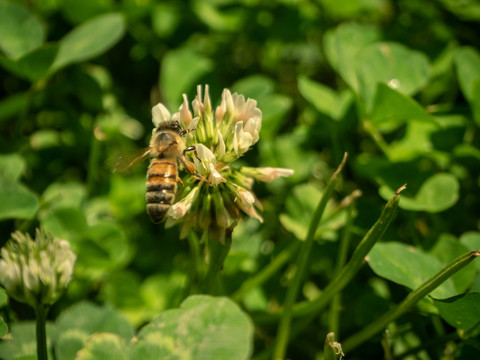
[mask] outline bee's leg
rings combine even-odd
[[[185,156],[182,157],[178,157],[178,161],[182,164],[184,168],[198,180],[203,181],[207,181],[206,178],[196,172],[195,171],[195,166],[193,162],[185,159]],[[183,151],[192,151],[196,149],[193,145],[192,147],[187,148]]]
[[[184,130],[183,130],[180,132],[180,136],[184,136],[189,133],[195,130],[196,129],[186,129]]]
[[[183,156],[185,156],[186,152],[192,151],[196,150],[196,146],[190,146],[186,148],[183,151]]]
[[[192,174],[196,173],[195,172],[195,168],[194,164],[190,161],[187,161],[185,157],[186,152],[192,151],[196,150],[196,146],[188,146],[190,147],[186,147],[183,151],[182,157],[178,157],[178,161],[183,165],[186,170]]]
[[[183,158],[180,159],[180,160],[187,171],[196,176],[198,180],[199,179],[199,175],[195,173],[195,168],[194,164],[190,161],[185,160],[185,156],[186,152],[193,151],[197,150],[196,149],[196,146],[189,146],[183,150]]]

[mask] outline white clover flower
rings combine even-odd
[[[220,104],[213,110],[208,86],[205,86],[205,93],[202,97],[202,86],[197,86],[197,94],[190,107],[185,93],[178,112],[171,115],[164,105],[158,104],[152,110],[153,122],[156,127],[160,121],[177,120],[183,129],[190,129],[184,139],[186,147],[195,146],[195,151],[187,152],[185,161],[194,163],[195,174],[187,174],[183,179],[184,186],[179,186],[179,201],[172,205],[168,215],[167,226],[183,221],[181,236],[186,236],[190,227],[216,234],[223,232],[242,217],[242,212],[263,222],[263,219],[256,210],[261,208],[261,204],[251,190],[254,180],[271,181],[280,176],[285,177],[292,175],[294,170],[278,168],[235,168],[232,163],[243,155],[259,141],[262,119],[262,113],[254,99],[247,99],[242,95],[223,89]]]
[[[0,260],[0,282],[5,288],[8,294],[17,300],[28,304],[34,307],[40,304],[51,305],[59,298],[66,288],[72,277],[76,257],[67,241],[56,238],[49,234],[37,229],[35,241],[27,234],[19,232],[12,233],[11,238],[1,252],[2,256]]]
[[[270,182],[274,180],[279,177],[289,177],[295,172],[291,169],[280,168],[264,167],[255,168],[247,167],[243,167],[239,170],[245,175],[253,177],[257,180],[265,182]]]
[[[250,216],[255,218],[262,222],[263,222],[263,218],[257,213],[255,209],[256,199],[253,193],[233,183],[230,183],[229,186],[235,195],[236,196],[234,201],[240,208],[244,212]]]
[[[184,216],[190,209],[193,203],[196,198],[199,191],[199,187],[194,187],[188,194],[187,196],[180,201],[172,205],[170,209],[168,214],[174,219],[178,219]]]
[[[196,146],[196,153],[194,159],[195,166],[198,174],[205,176],[205,177],[211,185],[217,185],[221,183],[226,181],[216,168],[216,158],[212,151],[203,145],[198,143]]]

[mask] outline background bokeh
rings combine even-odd
[[[480,244],[479,226],[480,114],[480,4],[473,0],[336,0],[210,0],[172,1],[136,0],[86,0],[0,1],[0,241],[3,245],[13,230],[31,231],[38,225],[71,242],[78,255],[75,277],[67,294],[51,313],[52,319],[66,306],[84,299],[112,305],[138,327],[161,311],[178,305],[193,270],[187,241],[178,241],[178,230],[152,224],[145,210],[144,190],[146,163],[133,168],[128,174],[112,174],[107,160],[147,145],[151,128],[151,107],[160,101],[176,113],[184,92],[192,102],[198,84],[208,84],[214,106],[218,104],[224,87],[256,99],[264,117],[259,143],[237,164],[293,168],[296,175],[267,184],[255,184],[254,191],[263,204],[263,225],[252,219],[242,222],[234,232],[234,245],[223,270],[224,283],[216,292],[230,296],[243,282],[291,244],[305,238],[310,218],[328,179],[346,152],[350,155],[335,197],[317,234],[302,299],[315,298],[334,273],[339,239],[347,219],[345,208],[336,207],[342,198],[359,188],[364,195],[356,201],[353,224],[349,228],[355,245],[378,217],[384,204],[399,186],[408,183],[398,216],[383,240],[405,243],[441,258],[447,249],[453,254]],[[345,290],[340,327],[340,337],[358,331],[407,294],[407,288],[376,277],[367,266]],[[430,338],[456,332],[451,324],[442,323],[428,304],[397,323],[396,351],[404,354]],[[240,301],[248,313],[269,313],[280,306],[294,269],[288,264]],[[290,347],[291,359],[312,359],[321,352],[328,328],[327,314],[307,327]],[[255,354],[260,354],[275,337],[275,327],[265,325],[256,333]],[[378,337],[347,358],[377,358],[383,354]],[[439,341],[422,350],[422,359],[438,359],[446,344]],[[21,304],[10,304],[18,321],[32,316]],[[466,356],[472,348],[455,342],[456,356]],[[479,289],[478,277],[470,289]]]

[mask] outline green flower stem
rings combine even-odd
[[[211,293],[216,279],[218,274],[221,270],[223,266],[224,261],[228,254],[231,246],[232,240],[232,233],[233,229],[227,229],[224,240],[209,237],[207,240],[207,244],[209,255],[209,259],[207,272],[201,287],[201,293],[207,294]]]
[[[336,263],[335,274],[339,274],[341,270],[345,264],[347,260],[348,253],[348,249],[350,244],[351,234],[350,227],[351,229],[352,221],[353,203],[350,203],[346,211],[347,217],[344,231],[340,242],[338,254]],[[329,316],[329,330],[338,336],[339,332],[339,317],[341,305],[341,295],[339,291],[333,298],[331,304]]]
[[[378,220],[367,233],[361,241],[354,252],[351,259],[343,269],[331,280],[322,293],[317,299],[307,302],[303,302],[296,304],[293,308],[292,317],[308,316],[309,321],[305,322],[305,327],[314,317],[314,315],[319,313],[324,307],[328,305],[334,296],[342,289],[343,289],[358,271],[363,263],[365,257],[377,241],[381,238],[396,214],[399,200],[399,193],[406,187],[405,185],[398,189],[393,198],[387,203]],[[270,323],[280,317],[280,313],[264,315],[257,315],[254,321],[258,324],[265,324]]]
[[[370,135],[378,147],[387,157],[388,158],[390,158],[389,146],[388,145],[385,141],[382,136],[374,127],[369,119],[365,119],[363,122],[364,128]]]
[[[382,236],[394,218],[398,208],[399,199],[399,194],[406,186],[399,188],[391,200],[387,203],[378,220],[363,238],[355,250],[350,260],[347,264],[330,282],[318,298],[307,303],[299,304],[294,310],[294,316],[307,316],[312,317],[313,314],[318,314],[331,300],[335,294],[345,287],[356,274],[362,265],[365,257],[374,245]]]
[[[301,243],[302,242],[294,242],[287,247],[287,248],[283,250],[263,269],[251,278],[244,282],[240,288],[231,296],[233,300],[240,301],[246,294],[250,290],[260,285],[267,280],[282,267],[285,263],[289,261],[297,251]],[[347,201],[342,201],[338,208],[334,210],[330,216],[331,217],[335,216],[340,208],[340,210],[350,207],[352,202],[361,194],[358,192],[354,192],[345,199]]]
[[[255,275],[251,278],[244,282],[238,290],[234,292],[231,298],[237,302],[243,299],[244,296],[252,289],[260,285],[270,278],[287,262],[290,260],[297,251],[301,243],[297,241],[291,244],[286,248],[279,253],[272,261]]]
[[[191,256],[189,274],[188,280],[188,284],[185,288],[183,296],[182,301],[189,295],[196,294],[199,282],[199,278],[198,274],[203,274],[204,270],[200,255],[200,250],[199,243],[198,239],[196,235],[193,231],[189,231],[187,238],[189,244],[190,254]]]
[[[359,332],[342,342],[343,347],[346,352],[352,350],[377,333],[381,331],[391,322],[406,312],[419,301],[426,296],[454,274],[467,265],[477,257],[480,256],[480,250],[469,252],[457,258],[425,282],[419,287],[408,295],[399,305]]]
[[[46,319],[48,308],[42,304],[38,304],[35,309],[36,317],[36,330],[37,352],[37,360],[48,360],[47,349],[46,325]]]
[[[98,166],[100,159],[100,149],[101,143],[97,138],[95,134],[97,130],[95,122],[94,121],[93,125],[90,142],[90,152],[88,160],[88,170],[86,184],[86,189],[87,197],[90,198],[92,197],[95,186],[95,182],[98,178]]]
[[[296,264],[297,268],[295,276],[287,291],[284,307],[277,331],[276,341],[274,346],[273,359],[284,359],[289,340],[291,319],[292,320],[293,306],[298,294],[301,285],[306,272],[309,257],[314,240],[314,236],[324,211],[329,200],[333,194],[338,177],[338,175],[346,162],[347,154],[345,153],[343,160],[329,181],[322,197],[313,215],[308,231],[307,236],[300,249]]]

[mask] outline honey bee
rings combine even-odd
[[[165,121],[159,123],[157,127],[153,131],[149,146],[145,149],[141,150],[140,155],[135,156],[132,161],[125,161],[126,158],[120,159],[114,167],[114,171],[123,171],[139,161],[150,157],[150,162],[147,173],[146,190],[146,204],[147,212],[154,223],[159,223],[164,219],[170,207],[174,202],[177,186],[177,182],[181,181],[178,175],[178,166],[180,162],[190,173],[195,174],[194,165],[192,162],[186,161],[185,156],[186,152],[195,150],[195,146],[186,147],[182,137],[194,129],[187,130],[183,130],[177,121]]]

